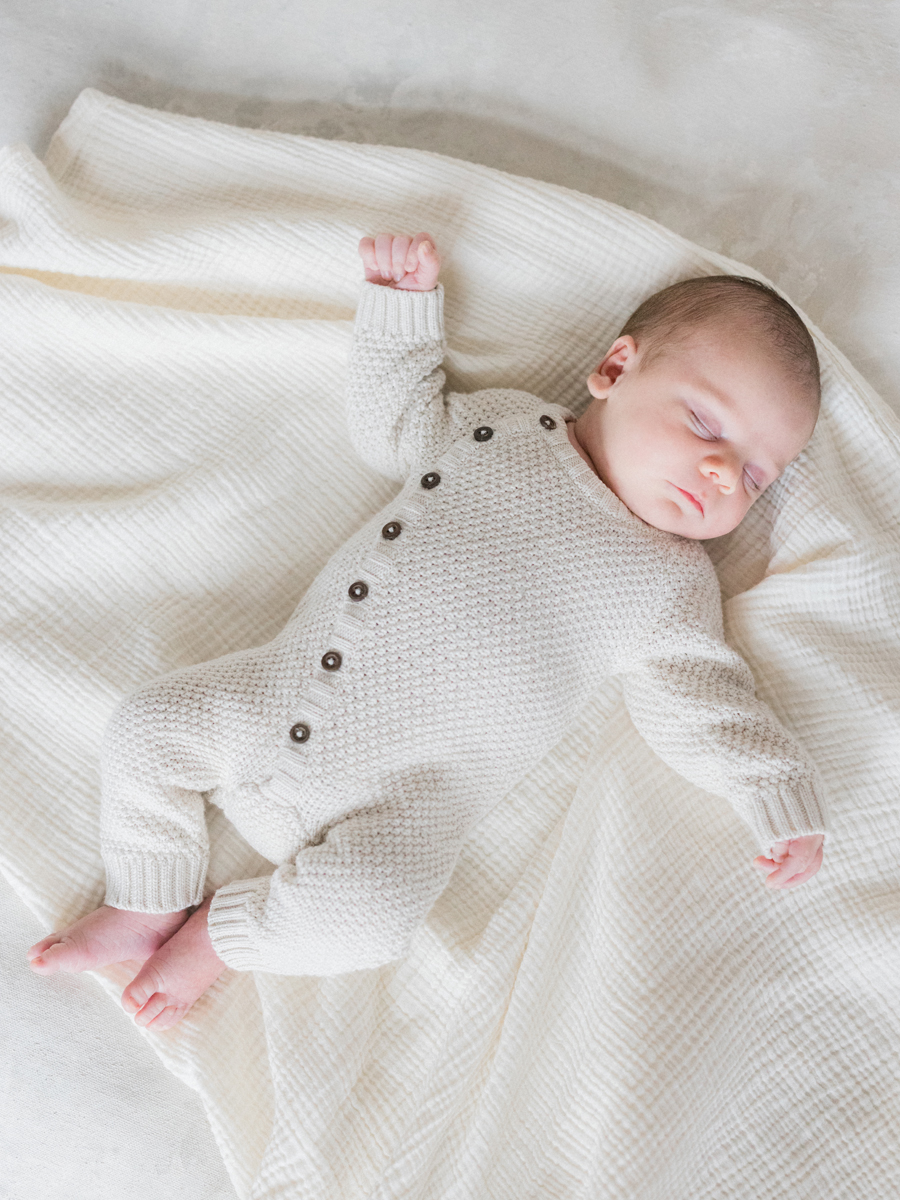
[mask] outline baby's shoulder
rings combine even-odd
[[[704,623],[711,621],[717,624],[721,613],[721,593],[718,578],[710,558],[701,542],[660,532],[660,537],[655,539],[656,561],[654,596],[655,607],[675,619],[684,618],[693,621],[699,617]]]
[[[666,573],[665,601],[672,618],[688,620],[691,624],[699,620],[704,625],[718,626],[721,622],[722,600],[719,578],[701,541],[670,535],[672,539],[665,555]]]
[[[466,426],[471,423],[482,424],[524,414],[550,414],[556,421],[575,416],[567,409],[523,390],[508,388],[488,388],[468,393],[450,393],[450,407],[458,424]]]

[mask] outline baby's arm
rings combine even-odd
[[[381,473],[398,480],[406,479],[417,463],[437,456],[449,440],[450,419],[444,392],[445,377],[440,367],[444,354],[443,291],[437,284],[440,259],[429,235],[422,233],[412,238],[387,235],[361,239],[359,250],[365,270],[348,369],[346,419],[352,442],[360,457]]]
[[[653,619],[642,613],[641,647],[623,672],[625,698],[634,723],[651,747],[673,768],[703,790],[727,799],[751,830],[762,852],[753,862],[771,888],[796,887],[815,874],[821,864],[825,827],[820,777],[798,743],[756,693],[751,669],[724,641],[718,585],[710,562],[703,556],[694,565],[701,569],[679,576],[678,561],[673,559],[666,610]]]

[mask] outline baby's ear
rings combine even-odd
[[[587,379],[587,386],[590,393],[595,399],[605,399],[608,395],[613,385],[613,380],[607,376],[594,371]]]
[[[609,377],[614,381],[623,371],[631,368],[637,359],[638,351],[634,338],[628,335],[618,337],[597,369],[598,373]]]
[[[628,334],[617,338],[595,371],[588,379],[588,389],[595,398],[604,398],[622,373],[633,365],[637,357],[637,347],[633,338]]]

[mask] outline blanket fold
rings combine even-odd
[[[708,546],[724,594],[727,637],[752,666],[759,693],[809,752],[824,779],[830,814],[826,859],[817,877],[793,892],[768,892],[749,865],[757,847],[728,804],[693,787],[663,764],[639,736],[613,683],[595,696],[574,729],[474,828],[452,877],[402,963],[323,979],[228,971],[175,1030],[148,1038],[167,1065],[200,1092],[239,1195],[257,1200],[550,1200],[745,1200],[752,1195],[830,1200],[892,1196],[898,1172],[900,962],[895,934],[900,830],[900,422],[816,330],[823,371],[823,413],[812,443],[733,534]],[[62,124],[42,165],[21,146],[0,151],[0,382],[5,420],[2,498],[4,789],[0,867],[49,930],[93,909],[104,896],[98,825],[98,755],[102,730],[120,698],[157,674],[271,640],[329,555],[397,492],[351,451],[342,412],[345,368],[359,282],[358,237],[382,229],[428,229],[446,252],[447,380],[455,391],[515,386],[580,412],[584,379],[641,298],[681,277],[752,270],[694,246],[647,220],[589,196],[428,153],[239,129],[148,110],[87,90]],[[208,890],[272,870],[211,806]],[[114,1000],[129,974],[111,967],[101,979]]]

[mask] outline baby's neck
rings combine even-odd
[[[599,475],[593,462],[578,440],[575,428],[576,424],[575,420],[566,421],[566,431],[571,444],[582,458],[589,466],[594,473]]]

